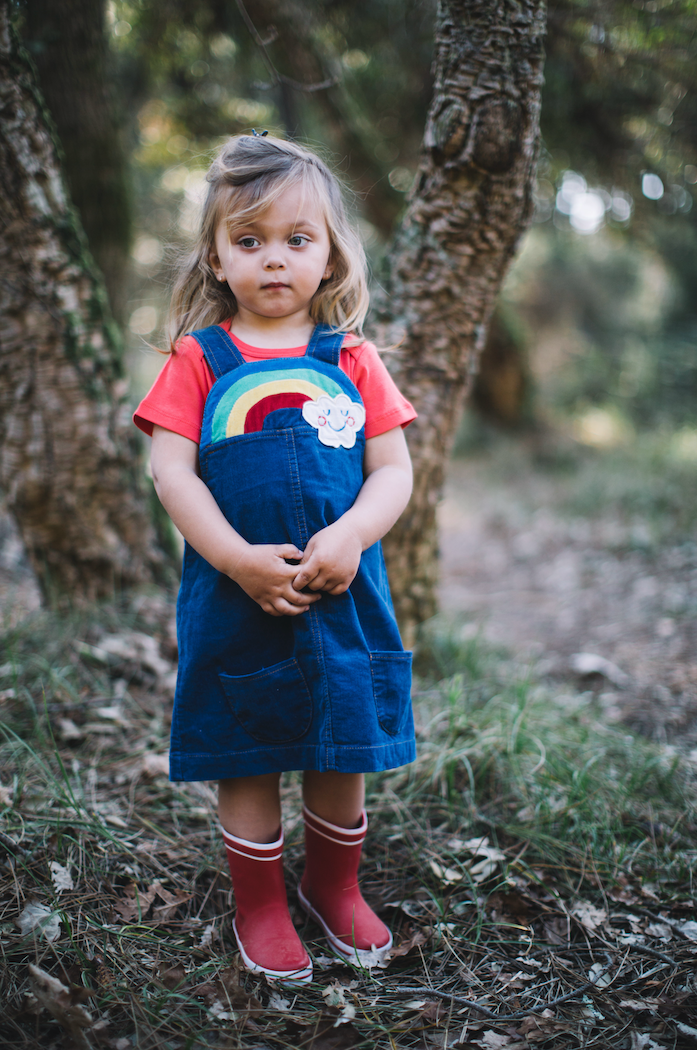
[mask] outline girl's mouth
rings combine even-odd
[[[263,288],[272,290],[286,288],[289,286],[283,283],[277,282],[275,283],[269,283],[264,285]]]

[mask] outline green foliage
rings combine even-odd
[[[655,170],[669,180],[679,176],[682,164],[697,162],[694,42],[697,25],[697,9],[691,0],[670,0],[658,3],[623,0],[552,0],[549,10],[545,92],[542,113],[542,133],[549,148],[565,152],[568,165],[593,177],[622,183],[640,200],[639,181],[643,169]]]
[[[639,430],[693,424],[697,394],[697,358],[694,347],[697,336],[697,318],[688,292],[697,261],[697,228],[685,217],[657,220],[653,228],[653,246],[641,246],[616,231],[603,231],[588,239],[549,226],[533,231],[537,242],[526,265],[520,267],[524,287],[515,291],[516,307],[527,318],[534,362],[534,341],[542,330],[556,331],[559,344],[568,346],[552,367],[536,361],[537,380],[543,397],[558,415],[576,414],[588,405],[610,406]]]
[[[477,638],[436,620],[425,629],[420,666],[425,674],[415,692],[416,710],[421,729],[419,758],[406,774],[398,774],[392,789],[416,806],[418,798],[441,795],[455,814],[465,812],[482,831],[495,828],[500,840],[525,843],[526,862],[580,871],[587,864],[604,879],[617,880],[622,872],[647,879],[684,880],[689,875],[689,846],[697,825],[697,789],[692,768],[671,748],[664,748],[604,722],[592,694],[541,684],[530,670],[507,661]],[[648,829],[654,824],[663,826],[659,843]]]

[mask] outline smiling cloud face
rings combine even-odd
[[[365,410],[363,405],[351,401],[346,394],[341,393],[333,397],[324,395],[313,401],[305,401],[302,407],[302,413],[305,420],[318,431],[318,437],[322,443],[329,446],[350,448],[354,446],[357,432],[362,428],[365,422]]]

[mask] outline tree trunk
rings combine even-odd
[[[475,377],[471,393],[471,403],[483,417],[498,427],[515,429],[531,422],[530,403],[530,381],[524,347],[521,340],[499,305],[494,311],[488,330],[486,342],[479,360],[479,370]]]
[[[539,0],[440,0],[437,18],[434,64],[434,95],[424,135],[420,166],[405,216],[392,251],[387,297],[377,312],[385,342],[403,341],[389,363],[398,385],[419,411],[419,418],[407,431],[415,472],[415,491],[408,509],[386,539],[385,547],[398,617],[410,643],[416,626],[436,611],[437,553],[436,510],[441,494],[445,468],[465,398],[476,370],[497,294],[522,232],[529,226],[538,144],[546,4]]]
[[[155,542],[147,500],[139,480],[140,472],[121,370],[118,331],[110,316],[104,289],[63,184],[52,132],[26,56],[20,49],[10,22],[9,3],[0,3],[0,339],[0,481],[45,596],[70,595],[78,599],[112,594],[118,586],[148,581],[165,561]]]
[[[113,313],[122,322],[126,301],[126,283],[131,230],[131,209],[126,160],[121,133],[116,120],[112,80],[109,76],[110,57],[105,32],[103,0],[27,0],[25,7],[24,42],[37,67],[40,89],[55,123],[64,155],[63,169],[70,196],[79,213],[91,251],[104,277]]]

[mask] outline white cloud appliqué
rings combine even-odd
[[[320,441],[327,446],[350,448],[354,446],[357,432],[362,428],[365,422],[365,410],[363,405],[351,401],[347,395],[342,393],[333,398],[327,395],[320,396],[317,400],[304,402],[302,406],[303,417],[311,426],[317,429]]]

